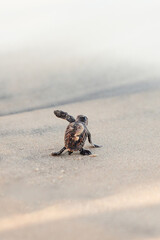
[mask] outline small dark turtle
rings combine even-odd
[[[90,132],[89,131],[86,126],[88,125],[88,119],[86,116],[80,115],[77,116],[76,120],[66,112],[64,112],[60,110],[55,110],[54,113],[58,118],[66,119],[69,123],[70,122],[66,129],[64,138],[65,146],[58,152],[54,152],[50,155],[55,156],[57,156],[61,154],[64,150],[68,150],[69,155],[73,153],[73,151],[80,151],[80,154],[85,155],[89,155],[92,153],[88,150],[83,149],[87,136],[89,142],[92,146],[93,147],[97,148],[102,147],[92,143],[91,136]]]

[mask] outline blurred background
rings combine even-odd
[[[124,0],[57,0],[4,0],[0,6],[0,116],[21,112],[44,108],[57,105],[96,98],[106,97],[118,94],[125,94],[145,90],[159,86],[159,80],[160,72],[159,68],[160,50],[160,36],[159,32],[160,22],[160,0],[136,0],[132,1]]]

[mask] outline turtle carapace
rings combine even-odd
[[[83,147],[87,138],[92,147],[98,148],[101,147],[97,145],[92,143],[91,136],[91,135],[88,129],[87,128],[88,123],[88,119],[86,116],[82,115],[78,115],[76,119],[75,119],[66,112],[64,112],[60,110],[55,110],[54,113],[58,118],[61,118],[66,120],[70,123],[69,124],[66,129],[65,133],[64,140],[65,145],[64,146],[61,150],[57,152],[54,152],[50,155],[55,156],[57,156],[61,154],[64,150],[67,150],[69,154],[69,155],[73,153],[73,151],[80,151],[80,154],[85,155],[89,155],[92,153],[88,150],[85,150]]]

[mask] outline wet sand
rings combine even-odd
[[[148,91],[160,87],[159,78],[160,74],[158,68],[131,62],[117,59],[116,57],[112,57],[101,54],[79,55],[74,56],[74,54],[64,56],[55,55],[53,49],[42,51],[33,48],[33,53],[31,50],[25,51],[18,51],[11,53],[0,55],[0,66],[1,70],[0,75],[0,116],[26,112],[34,110],[43,109],[51,107],[78,102],[103,98],[108,98],[116,96],[121,96],[138,92]]]

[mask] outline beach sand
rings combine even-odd
[[[59,239],[82,239],[91,240],[105,239],[109,240],[116,239],[160,239],[159,219],[160,211],[160,194],[159,187],[160,183],[159,140],[160,123],[159,125],[160,112],[159,89],[147,89],[143,91],[144,87],[140,92],[133,91],[115,96],[105,97],[99,99],[67,104],[56,108],[66,111],[74,116],[81,114],[87,115],[89,119],[88,127],[92,135],[93,142],[104,147],[97,149],[91,148],[86,141],[86,147],[92,151],[93,156],[81,156],[78,152],[69,156],[66,152],[59,157],[50,156],[51,152],[59,150],[63,145],[64,132],[67,125],[66,121],[56,118],[53,113],[54,108],[49,108],[5,116],[1,116],[0,121],[1,150],[0,161],[0,239],[4,240]]]

